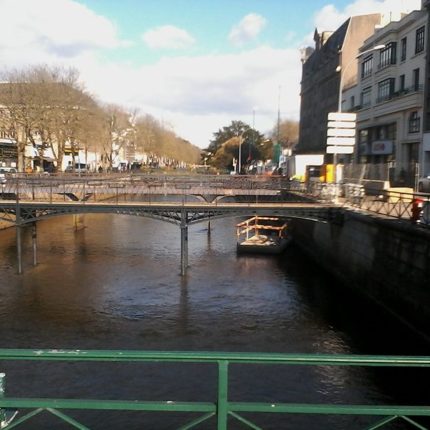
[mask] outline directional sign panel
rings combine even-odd
[[[356,121],[356,118],[357,114],[355,113],[334,112],[333,112],[332,112],[328,114],[328,120],[331,121]]]
[[[352,154],[354,151],[354,147],[350,146],[338,146],[340,147],[334,146],[328,146],[327,149],[327,154]]]
[[[355,138],[351,137],[331,137],[327,138],[327,145],[330,146],[354,146],[355,144]]]
[[[328,128],[348,128],[355,129],[356,125],[356,122],[352,121],[329,121],[328,124]]]
[[[353,129],[338,129],[334,128],[336,129],[328,129],[327,132],[327,136],[330,137],[355,137],[355,132],[356,134],[355,128]]]
[[[356,129],[356,113],[332,112],[328,114],[327,135],[327,154],[351,154],[354,152]]]

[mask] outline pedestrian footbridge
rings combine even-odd
[[[55,176],[16,176],[7,179],[0,192],[0,219],[16,226],[18,273],[22,273],[21,230],[27,226],[32,226],[34,265],[36,260],[37,221],[54,216],[94,213],[108,213],[147,217],[176,224],[181,228],[181,273],[185,275],[188,264],[188,226],[201,222],[208,222],[209,229],[211,220],[224,217],[252,216],[257,215],[309,219],[321,222],[341,222],[346,211],[359,210],[365,213],[375,213],[379,216],[403,218],[409,222],[416,195],[390,195],[383,199],[362,195],[345,187],[346,193],[339,197],[329,186],[311,187],[289,181],[281,177],[239,176],[235,177],[216,175],[189,176],[143,175],[75,176],[71,175]]]

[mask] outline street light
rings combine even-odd
[[[239,146],[238,163],[238,173],[240,176],[241,172],[241,160],[242,156],[241,154],[242,144],[242,140],[243,132],[239,137]]]
[[[336,69],[337,72],[340,72],[339,93],[338,100],[338,112],[341,113],[342,111],[342,99],[343,81],[347,70],[352,63],[359,58],[374,51],[380,50],[385,48],[386,46],[385,44],[381,44],[375,46],[360,53],[348,62],[343,69],[340,64]],[[337,171],[337,155],[336,150],[333,154],[333,177],[335,185],[335,201],[337,204],[338,196]]]
[[[354,61],[363,56],[374,51],[380,50],[385,48],[386,46],[385,44],[381,44],[373,47],[360,53],[346,64],[345,68],[343,68],[339,65],[336,69],[336,71],[340,72],[339,96],[338,99],[338,112],[342,112],[342,98],[343,80],[346,72],[348,68]]]

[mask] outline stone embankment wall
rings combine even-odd
[[[407,222],[364,215],[353,212],[345,212],[344,218],[335,223],[325,223],[299,219],[292,220],[290,224],[295,243],[318,263],[341,280],[346,287],[351,287],[373,299],[415,327],[430,334],[430,327],[428,323],[430,319],[430,230],[418,227]]]

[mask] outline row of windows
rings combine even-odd
[[[396,123],[392,123],[375,127],[371,129],[364,129],[360,130],[358,136],[358,140],[360,144],[365,144],[373,140],[396,140],[397,131],[396,127]],[[420,130],[420,119],[418,111],[414,111],[409,114],[407,121],[408,133],[418,133]]]
[[[396,63],[397,61],[397,42],[391,42],[386,44],[385,48],[380,51],[380,60],[378,68],[383,68]],[[424,51],[425,41],[425,27],[423,26],[416,30],[415,41],[415,54],[417,54]],[[365,57],[361,64],[361,77],[364,78],[372,74],[373,68],[373,55]],[[403,37],[400,42],[400,60],[405,62],[407,55],[407,37]]]
[[[386,124],[374,127],[370,129],[364,129],[360,130],[358,136],[358,140],[360,144],[365,144],[373,140],[396,140],[397,136],[397,130],[396,123],[389,123],[391,124]]]
[[[388,78],[378,83],[377,92],[377,96],[376,103],[391,99],[395,93],[395,78]],[[413,70],[412,81],[412,87],[406,87],[406,79],[405,75],[399,76],[399,82],[398,93],[404,93],[410,91],[419,91],[421,88],[420,83],[420,69],[418,68]],[[361,107],[365,108],[371,106],[371,98],[372,88],[368,87],[363,89],[361,93]]]

